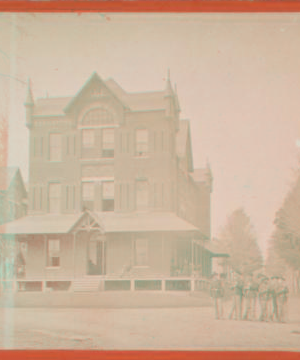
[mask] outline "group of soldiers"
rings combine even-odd
[[[283,276],[273,276],[269,278],[263,274],[259,274],[255,276],[252,274],[242,275],[238,273],[234,273],[234,280],[228,284],[226,282],[226,276],[223,274],[213,274],[210,289],[210,294],[214,301],[216,319],[223,319],[223,304],[228,287],[232,296],[232,307],[229,315],[229,319],[242,320],[250,320],[269,321],[286,322],[288,295],[289,291]],[[257,302],[260,304],[260,314],[258,318],[256,314]]]

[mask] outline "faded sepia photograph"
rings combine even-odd
[[[0,349],[171,350],[300,350],[300,14],[142,13],[0,13]]]

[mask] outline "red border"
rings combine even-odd
[[[300,12],[300,0],[133,0],[93,0],[74,0],[72,1],[68,0],[54,1],[48,0],[44,1],[4,0],[0,0],[0,11],[21,12],[95,12],[99,11],[104,12]]]
[[[26,1],[22,0],[16,1],[0,0],[0,12],[95,12],[190,12],[275,12],[300,12],[300,0],[229,0],[225,1],[221,0],[133,0],[124,1],[116,0],[95,0],[71,1],[67,0],[55,1],[48,0],[44,1]],[[130,360],[140,359],[163,360],[177,359],[206,360],[217,360],[221,359],[230,360],[238,360],[242,359],[251,360],[300,360],[300,353],[292,352],[250,351],[203,351],[199,352],[193,351],[76,351],[46,350],[42,351],[38,350],[18,351],[17,350],[7,351],[4,350],[0,352],[0,360],[35,360],[39,359],[46,360],[82,360],[86,359],[91,360],[113,360],[117,359]]]
[[[196,360],[242,360],[300,360],[300,353],[292,352],[274,352],[264,351],[258,352],[254,351],[250,352],[246,351],[242,352],[243,351],[199,351],[201,352],[193,351],[71,351],[57,350],[33,351],[0,351],[0,355],[1,359],[10,360],[41,360],[51,360],[55,359],[60,360],[114,360],[120,359],[125,360],[177,360],[181,359]]]

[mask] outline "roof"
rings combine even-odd
[[[47,98],[40,98],[36,99],[34,109],[34,116],[45,116],[58,115],[65,116],[64,108],[65,108],[72,99],[72,97],[51,97]]]
[[[229,257],[229,255],[225,249],[219,241],[213,240],[212,241],[206,242],[204,246],[205,248],[206,249],[215,256]]]
[[[11,183],[13,179],[18,171],[18,168],[16,167],[0,167],[0,191],[6,191]]]
[[[8,223],[4,224],[0,226],[0,233],[13,234],[43,234],[66,233],[70,232],[75,223],[81,218],[83,214],[79,213],[79,214],[68,214],[64,215],[60,214],[33,215],[24,217]]]
[[[194,226],[186,221],[178,217],[176,214],[168,212],[157,212],[123,213],[105,212],[96,213],[101,220],[104,227],[104,231],[108,233],[113,232],[136,232],[159,231],[199,231],[199,229]]]
[[[195,226],[178,217],[173,213],[162,212],[144,213],[136,213],[92,212],[88,212],[98,223],[105,233],[126,232],[168,231],[200,231]],[[78,213],[76,214],[51,214],[27,216],[0,226],[0,233],[13,234],[43,234],[66,233],[70,233],[85,213]]]
[[[111,78],[103,82],[112,93],[125,105],[129,107],[131,111],[152,111],[165,109],[165,91],[157,91],[129,93],[125,91],[121,87],[116,81]],[[73,97],[49,97],[36,99],[34,109],[34,116],[65,116],[65,109],[74,101],[76,97],[80,95],[81,91]]]

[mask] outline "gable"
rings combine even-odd
[[[124,108],[128,107],[106,84],[99,76],[97,73],[93,73],[91,77],[87,81],[79,91],[64,108],[64,112],[68,114],[73,111],[80,106],[80,104],[88,102],[102,102],[102,100],[108,101],[108,99],[112,100],[117,103]]]

